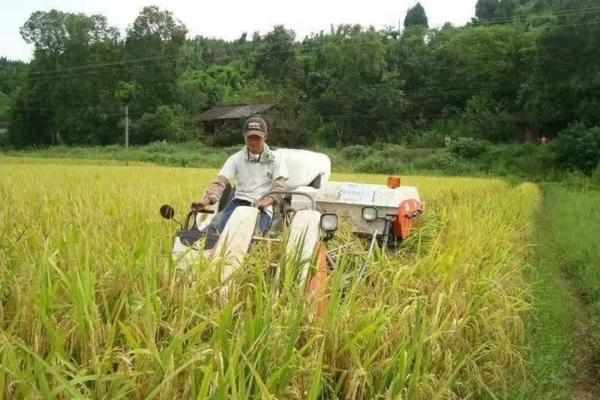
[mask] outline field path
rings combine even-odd
[[[597,351],[592,334],[593,328],[584,296],[576,289],[572,287],[571,291],[573,295],[575,310],[574,320],[575,322],[575,346],[574,363],[576,370],[572,383],[573,387],[573,400],[587,400],[600,399],[600,365],[596,357]]]

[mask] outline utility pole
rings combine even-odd
[[[121,83],[115,92],[115,96],[121,101],[125,108],[125,165],[128,166],[129,162],[129,124],[128,105],[134,95],[135,90],[136,92],[136,87],[134,83]]]
[[[125,141],[126,153],[125,160],[126,166],[128,166],[129,152],[129,125],[128,108],[128,104],[125,104]]]

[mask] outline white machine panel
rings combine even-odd
[[[420,197],[416,188],[409,186],[403,186],[393,189],[383,185],[364,184],[345,182],[335,182],[331,181],[324,185],[322,189],[317,192],[316,197],[317,202],[330,202],[346,204],[357,204],[362,206],[385,207],[390,207],[397,208],[403,200],[412,199],[420,201]]]
[[[317,204],[317,210],[322,213],[335,213],[342,219],[350,219],[354,233],[373,234],[371,233],[383,234],[385,221],[380,219],[373,221],[367,221],[362,218],[362,207],[376,207],[379,218],[389,214],[396,215],[401,202],[410,199],[421,200],[416,187],[404,186],[393,189],[383,185],[364,184],[348,182],[339,182],[331,181],[324,184],[322,188],[311,192],[305,188],[300,188],[314,196]],[[291,207],[297,210],[310,208],[310,201],[300,196],[293,196]]]
[[[297,187],[309,185],[317,176],[321,175],[321,183],[324,184],[329,180],[331,173],[331,162],[328,156],[324,154],[306,150],[286,149],[276,149],[275,153],[283,157],[285,160],[289,175],[289,178],[287,182],[288,190],[295,190]]]

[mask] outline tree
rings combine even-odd
[[[106,18],[100,15],[87,16],[83,14],[64,13],[56,10],[47,12],[35,11],[20,29],[21,34],[25,41],[34,45],[34,57],[15,98],[15,108],[10,126],[11,136],[15,144],[53,144],[58,142],[91,144],[96,143],[110,143],[115,136],[118,106],[113,95],[118,73],[115,68],[104,68],[119,59],[119,35],[116,29],[108,25]]]
[[[23,75],[26,73],[28,66],[25,62],[9,60],[4,57],[0,57],[0,92],[10,95],[15,92],[21,79],[23,79]]]
[[[521,109],[516,100],[522,85],[527,79],[528,66],[532,63],[529,49],[534,46],[535,33],[523,32],[521,28],[513,25],[494,25],[492,26],[477,26],[466,29],[450,29],[433,36],[430,42],[430,51],[434,54],[428,77],[428,83],[424,94],[429,98],[434,98],[439,107],[452,107],[458,110],[464,110],[469,100],[475,95],[483,94],[494,103],[503,105],[502,109],[516,112]],[[441,112],[441,108],[427,111],[436,114]]]
[[[133,83],[129,83],[122,82],[118,86],[115,92],[116,96],[122,104],[129,104],[134,96],[137,90],[137,86]]]
[[[555,21],[543,29],[538,39],[529,77],[521,92],[522,105],[529,115],[534,125],[547,132],[556,133],[576,121],[583,123],[588,126],[600,125],[600,115],[597,111],[600,107],[600,77],[597,73],[600,69],[600,56],[597,50],[600,39],[600,17],[598,13],[589,13],[577,12],[580,8],[589,9],[597,3],[593,0],[564,2],[571,8],[563,9]]]
[[[180,51],[185,42],[187,30],[184,24],[174,18],[171,12],[161,10],[155,6],[148,6],[143,8],[127,32],[125,44],[125,59],[127,67],[127,80],[136,83],[140,89],[138,94],[131,105],[132,115],[139,116],[145,112],[152,112],[158,106],[162,104],[172,104],[175,100],[175,81],[179,72],[177,63],[180,56]]]
[[[496,17],[501,18],[510,19],[515,17],[519,5],[517,0],[500,0],[498,6],[496,13]]]
[[[499,0],[478,0],[475,7],[475,14],[478,21],[485,22],[485,20],[494,19],[497,15],[497,11],[499,7]]]
[[[3,128],[7,125],[9,118],[10,103],[11,101],[10,97],[6,94],[0,91],[0,128]]]
[[[282,84],[288,81],[298,79],[300,70],[294,46],[295,34],[293,30],[288,30],[282,25],[276,25],[274,29],[263,37],[260,43],[254,63],[254,69],[257,75],[261,75],[275,83]]]
[[[373,138],[374,116],[377,112],[378,107],[385,103],[387,96],[381,96],[381,90],[394,90],[392,86],[382,84],[386,68],[385,49],[379,33],[372,29],[364,30],[358,25],[341,25],[328,37],[315,37],[310,44],[314,50],[311,60],[306,60],[307,83],[304,90],[311,96],[314,107],[321,116],[335,132],[334,144],[341,145],[349,141],[366,141]]]
[[[170,141],[176,139],[183,134],[184,130],[183,123],[177,107],[173,107],[161,105],[152,113],[144,113],[140,119],[136,122],[135,127],[132,133],[132,139],[135,144],[145,144],[156,141],[165,140]]]
[[[570,170],[580,170],[589,176],[600,167],[600,127],[596,126],[591,128],[586,128],[586,126],[580,123],[576,123],[571,125],[567,128],[559,133],[555,139],[550,143],[558,166]]]
[[[415,27],[419,26],[427,28],[428,26],[428,19],[425,11],[420,2],[416,2],[418,3],[413,7],[408,10],[404,20],[404,27],[407,28]]]

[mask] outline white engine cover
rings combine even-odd
[[[275,151],[276,155],[282,156],[285,160],[289,175],[289,178],[287,182],[288,190],[292,191],[301,186],[308,186],[317,176],[321,175],[321,183],[324,184],[329,180],[331,173],[331,162],[328,156],[324,154],[306,150],[288,149],[279,149]]]

